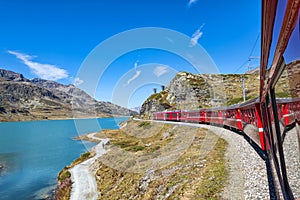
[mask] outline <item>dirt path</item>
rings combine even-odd
[[[95,150],[96,154],[94,157],[87,160],[75,166],[71,169],[69,170],[71,174],[71,179],[73,183],[72,188],[70,200],[93,200],[97,199],[98,196],[97,191],[97,185],[94,174],[90,169],[90,167],[95,161],[98,158],[105,153],[104,145],[108,142],[108,139],[100,139],[94,136],[95,132],[87,136],[89,137],[96,140],[101,140],[101,142],[94,147],[92,148]]]

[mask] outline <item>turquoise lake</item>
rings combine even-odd
[[[71,139],[75,136],[91,132],[95,132],[104,129],[115,129],[119,128],[118,124],[123,121],[128,119],[128,117],[122,118],[110,118],[88,119],[64,120],[42,121],[18,122],[8,122],[0,123],[0,199],[16,200],[39,199],[43,199],[46,193],[55,188],[57,175],[64,166],[68,165],[82,153],[86,152],[95,144],[87,141],[78,141]]]

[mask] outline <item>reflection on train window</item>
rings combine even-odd
[[[277,106],[281,132],[281,139],[286,167],[288,183],[291,190],[293,194],[294,198],[300,198],[300,129],[300,83],[300,45],[299,20],[292,34],[286,50],[283,56],[284,61],[283,66],[286,69],[283,72],[276,85],[275,90],[277,102],[279,106]]]

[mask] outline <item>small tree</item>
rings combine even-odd
[[[157,93],[157,88],[153,88],[154,95],[155,94]]]

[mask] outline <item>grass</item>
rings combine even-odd
[[[144,121],[140,123],[139,122],[138,127],[146,127],[150,126],[151,123],[147,121]]]
[[[91,154],[90,152],[86,152],[82,154],[81,154],[80,158],[83,160],[85,160],[89,158]]]
[[[160,97],[160,93],[155,93],[153,94],[147,98],[146,102],[154,99],[159,99]]]
[[[222,139],[219,139],[214,149],[207,158],[207,166],[204,171],[203,176],[203,180],[200,186],[197,188],[196,193],[200,200],[201,199],[220,199],[220,193],[226,181],[228,175],[228,171],[226,167],[226,162],[224,158],[224,155],[227,145],[226,141]]]
[[[58,187],[56,191],[56,199],[59,200],[66,200],[70,199],[70,196],[72,188],[71,175],[72,174],[68,171],[69,167],[65,167],[59,174],[57,178],[58,180]]]
[[[67,168],[65,168],[59,173],[58,180],[58,181],[62,181],[66,179],[66,178],[70,178],[71,177],[71,173],[69,172]]]
[[[276,92],[275,94],[276,98],[290,98],[291,97],[291,93],[289,92]]]
[[[228,101],[227,100],[227,105],[231,105],[239,103],[242,103],[243,101],[243,97],[238,97],[240,98],[234,98]],[[246,96],[246,101],[252,99],[256,97],[253,96]]]
[[[168,100],[167,101],[168,92],[164,91],[161,91],[161,92],[150,95],[145,102],[148,102],[153,100],[158,101],[159,101],[159,103],[163,105],[166,109],[172,107],[172,106]]]
[[[212,151],[205,156],[200,155],[199,149],[203,148],[203,142],[206,137],[211,137],[212,133],[205,129],[182,126],[176,126],[168,124],[150,123],[151,129],[144,129],[145,124],[141,125],[141,122],[129,121],[124,129],[120,130],[106,130],[101,132],[111,138],[113,146],[117,146],[136,155],[157,155],[162,157],[175,155],[177,153],[173,151],[166,154],[164,152],[170,143],[171,145],[179,134],[188,133],[194,135],[191,145],[184,151],[179,156],[175,161],[152,172],[151,171],[135,173],[131,173],[114,169],[99,161],[98,169],[96,175],[97,185],[100,199],[219,199],[222,189],[227,178],[227,174],[226,163],[224,157],[227,143],[223,140],[219,138]],[[132,166],[136,165],[136,159],[128,157],[121,162],[126,162]],[[139,137],[142,130],[149,133],[148,137],[143,138]],[[111,150],[107,158],[114,156],[114,151]],[[167,137],[162,136],[167,132],[169,133]],[[177,141],[175,144],[181,142]]]

